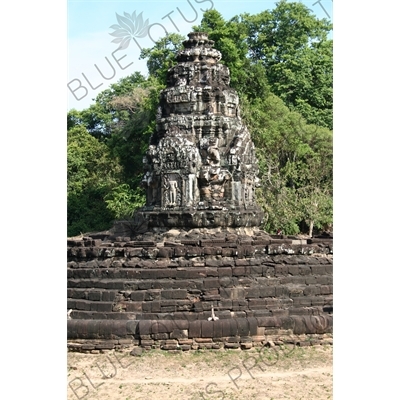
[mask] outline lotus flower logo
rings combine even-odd
[[[112,39],[112,43],[119,43],[118,50],[127,49],[132,38],[137,43],[135,38],[143,38],[148,34],[148,30],[149,22],[147,18],[145,22],[141,13],[136,17],[136,11],[134,11],[131,16],[128,12],[124,12],[124,17],[116,13],[116,17],[119,24],[115,24],[109,27],[115,31],[109,34],[117,38],[113,40]]]

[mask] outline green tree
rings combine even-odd
[[[217,10],[206,11],[200,25],[194,29],[209,32],[209,37],[216,42],[216,46],[222,53],[224,61],[232,71],[232,85],[242,94],[260,96],[259,86],[265,87],[266,83],[260,78],[264,74],[271,91],[282,99],[289,108],[300,113],[307,122],[332,129],[333,87],[333,41],[327,38],[333,25],[325,19],[318,20],[303,3],[282,1],[277,3],[275,8],[253,15],[246,13],[226,21]]]
[[[257,192],[259,202],[265,211],[266,217],[264,228],[270,232],[275,232],[280,229],[289,234],[298,234],[304,225],[312,232],[313,228],[322,228],[332,223],[332,198],[333,182],[332,169],[333,165],[332,146],[332,132],[325,128],[307,124],[301,115],[288,109],[280,98],[271,94],[263,98],[258,98],[250,103],[245,101],[243,105],[243,117],[252,135],[256,148],[260,170],[259,176],[261,185]]]
[[[68,236],[73,236],[84,232],[108,229],[114,217],[113,213],[108,209],[104,197],[109,191],[119,183],[119,176],[121,172],[121,167],[116,160],[111,157],[108,147],[89,134],[83,126],[76,125],[68,130],[67,135],[67,215]]]
[[[159,82],[166,83],[167,73],[169,68],[173,67],[176,63],[175,59],[177,51],[183,49],[182,41],[186,39],[184,36],[174,33],[168,34],[164,37],[158,40],[152,48],[141,49],[140,59],[147,59],[147,66],[150,76],[157,78]]]
[[[215,42],[214,47],[220,51],[222,55],[221,62],[229,67],[231,79],[231,86],[235,88],[241,97],[246,96],[250,98],[256,98],[265,94],[268,90],[268,82],[262,64],[249,58],[249,47],[247,43],[248,32],[246,26],[240,22],[241,17],[234,17],[230,21],[226,21],[216,9],[205,11],[200,26],[194,26],[193,31],[200,31],[208,33],[209,38]]]

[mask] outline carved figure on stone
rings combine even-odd
[[[161,121],[162,115],[162,110],[161,106],[158,106],[157,110],[156,119],[157,122]]]
[[[209,69],[206,69],[203,74],[200,82],[204,84],[209,84],[210,82],[210,73]]]
[[[173,180],[170,180],[169,183],[169,200],[170,200],[169,204],[173,206],[175,206],[177,201],[177,182]]]
[[[178,77],[178,78],[176,82],[176,86],[185,86],[187,82],[186,83],[186,78],[182,77]]]

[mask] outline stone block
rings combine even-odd
[[[176,306],[174,306],[176,305],[166,306],[161,303],[160,308],[161,306],[161,313],[174,313],[176,310]]]
[[[213,343],[200,343],[199,342],[198,347],[201,350],[206,349],[208,350],[213,348]]]
[[[221,255],[224,257],[232,257],[236,255],[236,249],[228,247],[225,247],[221,248]]]
[[[186,299],[187,297],[187,290],[185,289],[176,289],[172,290],[166,289],[168,290],[162,290],[161,293],[161,299]]]
[[[217,255],[217,251],[218,249],[214,247],[204,247],[203,249],[203,253],[205,256],[212,255]],[[222,249],[219,250],[222,252]]]
[[[248,303],[248,307],[252,310],[262,309],[266,309],[266,306],[265,299],[249,299]]]
[[[229,277],[226,276],[219,278],[219,286],[224,288],[231,287],[233,284],[233,280]]]
[[[170,334],[170,338],[173,339],[187,339],[188,337],[188,330],[186,330],[174,329]]]
[[[289,310],[287,309],[276,309],[271,311],[273,317],[288,317],[289,315]]]
[[[164,320],[153,320],[150,326],[149,331],[150,331],[152,335],[159,334],[168,334],[176,327],[170,322],[172,321]]]
[[[213,322],[213,334],[214,334],[213,338],[219,338],[223,337],[222,325],[223,323],[221,319],[214,321]]]
[[[260,289],[257,287],[251,287],[249,288],[245,288],[245,298],[253,299],[255,298],[259,298],[260,296]]]
[[[236,259],[235,262],[235,266],[238,267],[247,266],[249,265],[249,261],[246,259]],[[233,268],[233,272],[235,269],[236,268]]]
[[[190,321],[189,324],[188,334],[188,338],[200,338],[201,336],[201,322],[203,321]]]
[[[280,285],[279,284],[280,283],[279,281],[271,280],[269,284],[271,284],[275,289],[275,296],[278,297],[288,297],[289,295],[289,288],[286,286]],[[278,284],[278,285],[280,286],[274,286]]]
[[[310,285],[316,284],[316,283],[320,284],[319,279],[322,279],[322,277],[324,281],[327,281],[325,276],[317,276],[309,275],[304,277],[305,279],[305,284]]]
[[[249,327],[249,335],[252,336],[257,334],[258,321],[257,320],[255,317],[248,317],[247,319]]]
[[[221,298],[222,297],[218,294],[209,294],[205,293],[202,297],[204,301],[219,301]]]
[[[293,300],[293,298],[303,296],[303,287],[297,286],[299,287],[290,287],[289,290],[289,295]]]
[[[302,275],[310,275],[311,273],[311,268],[310,266],[302,265],[300,266],[299,267],[299,273]]]
[[[145,296],[144,300],[147,301],[161,300],[161,289],[150,289],[145,292]]]
[[[174,255],[174,250],[170,247],[160,247],[158,250],[157,258],[163,258],[168,259],[173,257]]]
[[[282,276],[280,275],[286,276],[288,273],[288,266],[286,265],[277,265],[276,264],[275,269],[276,276]]]
[[[276,317],[270,316],[263,316],[265,317],[260,316],[256,318],[258,323],[258,326],[263,327],[272,327],[277,328],[275,327],[280,327],[280,319]]]
[[[327,274],[333,274],[333,265],[331,264],[329,265],[325,265],[325,269]]]
[[[150,350],[151,346],[153,346],[154,342],[154,340],[152,339],[142,339],[141,337],[140,342],[140,346],[145,347],[143,348],[149,347]]]
[[[184,257],[186,255],[186,251],[185,247],[174,247],[174,256],[177,257]]]
[[[316,296],[311,298],[311,302],[312,306],[324,306],[326,303],[326,298],[323,296]]]
[[[214,321],[203,320],[202,322],[201,320],[201,337],[204,338],[210,338],[214,337]]]
[[[320,287],[320,291],[321,295],[324,295],[333,294],[333,286],[331,285],[325,285]]]
[[[149,280],[144,280],[146,281],[139,281],[137,285],[139,290],[147,290],[152,288],[153,284],[153,282]]]
[[[242,247],[243,253],[245,257],[254,257],[255,255],[255,250],[254,246],[248,245],[244,245],[240,247]]]
[[[96,311],[101,312],[111,312],[113,307],[113,303],[109,302],[96,302]]]
[[[222,263],[221,264],[221,260],[217,259],[209,258],[210,259],[206,259],[205,264],[206,266],[211,267],[220,267]]]
[[[305,287],[303,291],[305,296],[311,296],[320,295],[321,293],[321,287],[319,286],[311,285],[306,287]]]
[[[161,302],[159,301],[153,301],[149,304],[151,304],[151,313],[157,313],[161,312]]]
[[[216,267],[206,267],[206,273],[207,277],[218,277],[218,268]]]
[[[104,301],[109,302],[113,302],[116,296],[116,293],[118,293],[114,291],[110,291],[104,290],[106,291],[102,291],[102,293],[101,300]]]
[[[67,299],[67,309],[74,309],[72,310],[76,309],[76,302],[75,300]]]
[[[319,283],[323,281],[325,283],[323,284],[333,285],[333,276],[331,275],[324,275],[326,276],[321,276],[317,277],[317,283]],[[326,278],[327,279],[322,279],[322,278]]]
[[[113,342],[114,341],[106,341],[108,342],[99,343],[95,345],[95,348],[98,350],[110,350],[114,349],[115,345]]]
[[[144,290],[140,290],[136,291],[133,291],[130,295],[131,300],[135,302],[140,302],[144,301],[146,293],[146,291]]]
[[[202,278],[206,277],[207,272],[205,268],[199,268],[187,267],[189,268],[181,269],[177,269],[176,274],[176,279],[195,279]]]
[[[205,278],[203,282],[204,282],[204,287],[205,289],[210,288],[218,288],[220,287],[219,280],[218,278],[207,278],[209,277]]]
[[[232,268],[230,267],[221,267],[219,268],[218,269],[218,276],[219,278],[224,277],[231,277],[232,275]]]
[[[290,316],[294,315],[298,316],[299,315],[308,315],[309,312],[307,308],[301,307],[299,305],[295,305],[297,306],[291,307],[288,311]]]
[[[250,334],[250,330],[249,323],[247,319],[248,318],[240,318],[236,320],[237,324],[237,335],[242,336],[247,336]]]
[[[228,319],[224,320],[220,320],[222,321],[222,331],[223,337],[234,336],[238,335],[237,334],[238,327],[237,326],[237,320],[235,319]]]
[[[239,343],[241,339],[240,336],[232,336],[230,337],[226,337],[225,340],[226,343]]]
[[[196,257],[203,256],[204,254],[203,248],[195,246],[189,246],[191,247],[187,247],[186,256],[189,257]]]
[[[299,296],[297,297],[293,297],[293,305],[296,306],[305,306],[309,307],[312,306],[312,297],[304,296]]]
[[[99,291],[89,291],[88,296],[88,300],[95,301],[101,301],[101,292]]]
[[[238,287],[234,287],[233,289],[232,287],[230,294],[230,298],[233,300],[244,299],[245,295],[245,289],[243,288]]]
[[[276,295],[276,290],[275,286],[260,286],[259,289],[259,294],[261,298],[268,297],[275,297]]]
[[[247,269],[246,271],[246,266],[236,266],[232,268],[232,276],[238,277],[242,277],[246,275]]]
[[[299,270],[300,270],[298,265],[288,265],[288,273],[291,275],[299,275]]]
[[[92,302],[85,300],[76,300],[75,302],[75,306],[77,310],[90,311]]]
[[[325,266],[323,265],[312,265],[311,267],[311,271],[313,275],[325,275],[326,273]]]
[[[225,342],[224,345],[225,348],[232,349],[236,349],[240,348],[240,343],[231,343]]]

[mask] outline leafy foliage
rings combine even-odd
[[[333,161],[332,150],[332,132],[325,128],[307,124],[299,113],[290,111],[277,96],[270,94],[265,97],[243,103],[243,117],[250,130],[256,147],[260,170],[260,180],[261,186],[258,191],[258,201],[263,206],[266,216],[265,229],[270,232],[281,230],[288,234],[297,234],[304,225],[320,228],[328,227],[332,222],[332,189],[333,185],[332,166]]]
[[[69,140],[68,150],[71,157],[83,159],[82,164],[87,166],[82,170],[72,166],[68,177],[68,186],[69,200],[77,191],[76,186],[83,186],[87,184],[86,179],[90,179],[94,182],[100,182],[101,191],[96,193],[96,201],[103,206],[101,212],[105,221],[102,229],[110,226],[112,219],[130,216],[135,209],[144,204],[144,196],[140,184],[142,176],[142,158],[147,148],[150,136],[155,127],[155,118],[159,92],[164,87],[155,77],[144,78],[140,73],[135,73],[123,79],[98,95],[95,104],[80,112],[72,110],[68,113],[67,121]],[[79,233],[74,221],[80,218],[70,207],[68,211],[69,215],[68,226],[75,226],[69,230],[69,234]],[[81,209],[91,215],[90,197],[86,196],[75,202]],[[98,223],[91,224],[87,221],[79,226],[86,227],[92,230],[100,229]],[[108,174],[110,170],[114,171],[113,180],[105,180],[100,171]],[[97,168],[97,163],[101,160],[103,164]]]
[[[254,15],[244,14],[227,21],[215,9],[206,11],[200,25],[192,29],[207,32],[222,55],[222,62],[229,67],[231,74],[231,86],[239,92],[243,118],[249,129],[256,147],[260,171],[260,186],[257,190],[258,201],[266,215],[264,229],[272,234],[281,229],[287,234],[330,228],[332,224],[332,196],[333,192],[332,115],[332,40],[326,39],[332,27],[327,20],[317,20],[303,4],[279,1],[275,9]],[[145,202],[144,194],[140,184],[142,176],[142,158],[148,146],[150,135],[154,131],[159,92],[165,87],[167,70],[175,64],[175,55],[185,37],[175,34],[170,34],[159,40],[151,49],[142,49],[141,58],[146,58],[150,77],[145,77],[138,72],[124,78],[99,94],[94,104],[84,111],[70,110],[67,117],[68,139],[68,235],[75,235],[81,232],[108,229],[113,219],[128,217]]]
[[[333,86],[333,41],[327,38],[333,26],[327,19],[318,20],[303,3],[281,0],[272,11],[267,10],[255,15],[245,13],[226,22],[217,10],[206,11],[200,26],[195,29],[208,32],[210,38],[216,42],[216,47],[221,51],[226,64],[231,68],[232,84],[239,92],[255,97],[261,93],[256,86],[265,87],[267,81],[271,91],[282,99],[289,108],[299,112],[308,123],[312,123],[332,129]]]
[[[167,72],[169,68],[173,67],[176,63],[175,57],[178,50],[183,49],[182,42],[186,37],[175,33],[167,35],[156,42],[152,49],[143,49],[140,55],[140,59],[147,59],[147,65],[150,76],[157,78],[161,82],[166,82]]]
[[[117,161],[112,158],[106,145],[90,135],[84,127],[80,125],[76,125],[68,130],[67,137],[68,141],[67,146],[67,187],[68,199],[67,203],[68,223],[68,235],[71,236],[90,231],[108,229],[113,218],[112,212],[108,209],[104,201],[104,197],[113,186],[117,185],[121,168]]]
[[[143,205],[146,200],[143,191],[137,190],[133,190],[129,185],[124,183],[112,189],[105,197],[105,201],[109,210],[111,211],[116,218],[132,217],[135,210]]]

